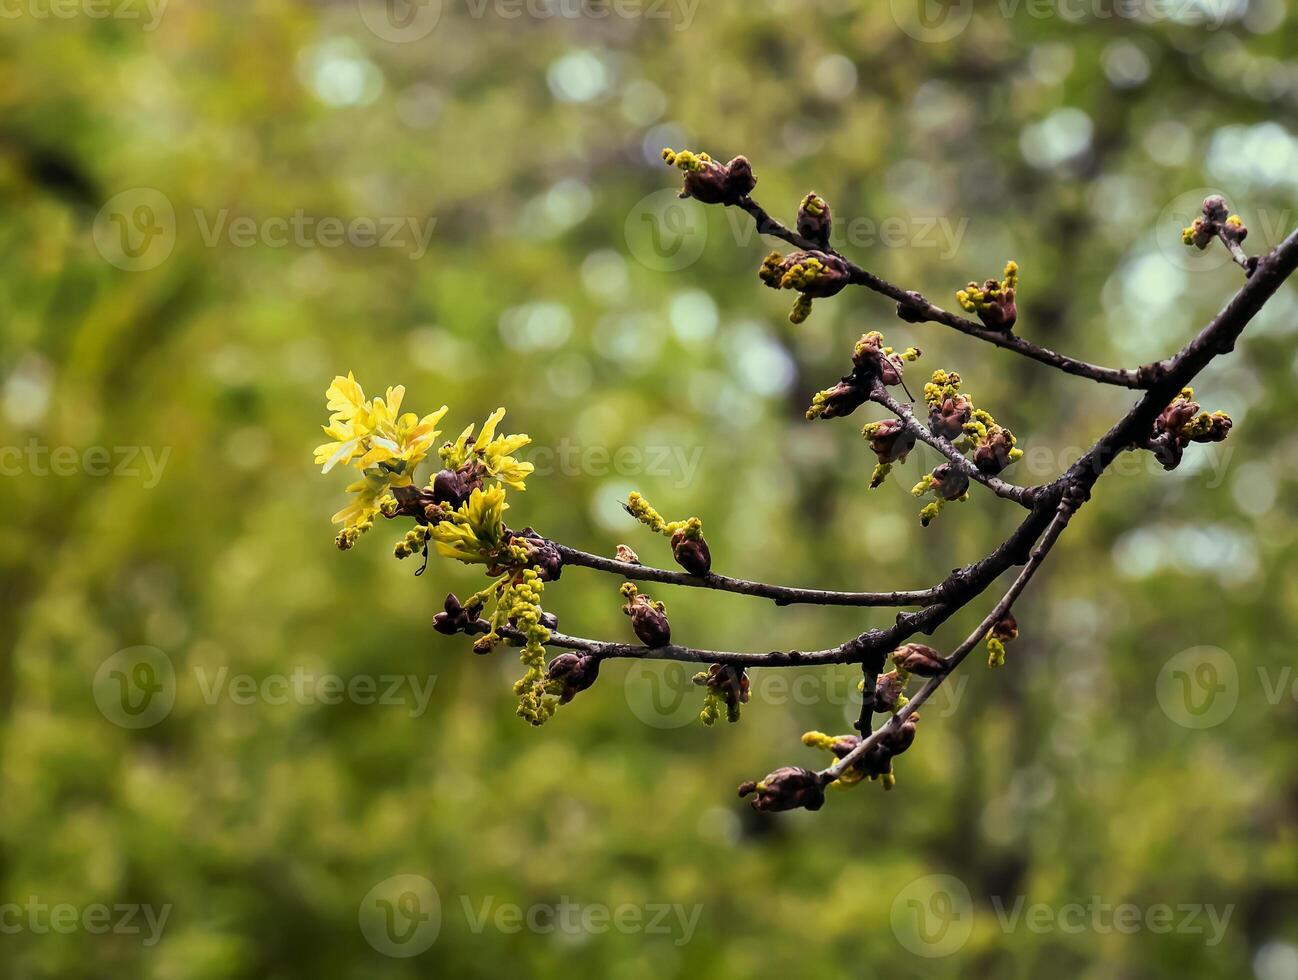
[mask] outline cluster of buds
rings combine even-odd
[[[809,420],[845,417],[866,401],[875,383],[890,386],[903,385],[904,364],[917,360],[922,352],[913,346],[900,352],[884,344],[884,336],[875,330],[863,335],[853,348],[853,370],[851,374],[843,376],[834,387],[817,392],[805,415]]]
[[[704,704],[700,717],[705,725],[711,726],[721,717],[723,707],[728,721],[733,723],[740,719],[741,705],[748,703],[750,694],[750,682],[745,668],[719,664],[712,664],[708,671],[695,674],[692,679],[694,684],[706,688]]]
[[[526,527],[520,531],[505,530],[505,537],[509,545],[514,549],[521,548],[525,563],[536,570],[543,581],[556,581],[561,577],[563,564],[562,556],[557,546],[530,527]]]
[[[896,728],[883,730],[872,746],[841,773],[838,778],[839,785],[850,786],[866,779],[879,781],[885,790],[891,790],[895,784],[892,762],[893,758],[906,752],[914,742],[919,714],[915,712],[907,716]],[[866,736],[855,734],[832,736],[816,731],[802,735],[802,742],[809,747],[826,749],[841,760],[859,747]]]
[[[480,618],[483,607],[483,600],[477,596],[472,597],[467,605],[463,605],[454,593],[449,593],[444,601],[444,610],[434,615],[433,628],[438,632],[449,636],[461,633],[472,634],[487,633],[490,627],[486,620]]]
[[[865,381],[876,380],[888,387],[903,385],[904,365],[919,359],[923,354],[918,348],[910,347],[900,352],[885,344],[883,335],[876,330],[863,335],[854,346],[852,357],[856,376]]]
[[[1017,263],[1012,260],[1006,263],[1003,280],[988,279],[980,286],[975,282],[971,282],[963,289],[956,293],[957,300],[963,309],[978,316],[985,326],[993,330],[1008,331],[1013,328],[1017,317],[1015,298],[1019,271]]]
[[[1203,250],[1207,248],[1215,238],[1220,237],[1228,248],[1237,248],[1247,237],[1249,231],[1238,214],[1230,214],[1225,200],[1219,195],[1212,195],[1205,199],[1202,206],[1202,216],[1196,217],[1191,225],[1183,229],[1182,236],[1184,244]]]
[[[669,148],[663,148],[662,156],[667,165],[679,168],[684,174],[683,188],[679,196],[683,198],[694,198],[705,204],[736,205],[751,192],[757,183],[749,162],[744,156],[736,156],[727,164],[722,164],[712,159],[707,153],[685,150],[677,152]]]
[[[666,615],[665,605],[640,592],[632,582],[625,582],[619,590],[627,601],[623,608],[624,614],[630,617],[635,634],[647,647],[656,648],[668,645],[671,641],[670,624]]]
[[[924,389],[924,398],[929,410],[929,428],[934,435],[947,440],[962,452],[972,451],[972,462],[979,472],[991,476],[997,475],[1024,455],[1012,431],[998,424],[989,412],[974,407],[972,398],[961,390],[961,376],[957,373],[937,369]],[[945,462],[923,478],[911,491],[918,497],[931,492],[935,499],[920,511],[921,522],[925,527],[936,518],[948,501],[966,499],[969,483],[967,471]]]
[[[799,235],[817,245],[825,251],[829,248],[832,225],[832,213],[828,203],[814,192],[810,192],[803,199],[798,210],[796,228]]]
[[[893,463],[903,462],[916,443],[916,437],[899,418],[867,423],[862,429],[862,435],[868,440],[871,451],[875,453],[878,461],[872,473],[869,485],[872,490],[881,485],[891,471]]]
[[[774,251],[765,258],[759,272],[759,278],[771,289],[794,289],[800,294],[789,315],[790,321],[796,324],[804,322],[811,313],[813,299],[831,297],[847,286],[850,280],[850,268],[841,258],[828,252],[812,250],[793,252],[786,256]]]
[[[989,667],[996,667],[1003,666],[1005,662],[1005,644],[1017,639],[1019,632],[1017,621],[1013,615],[1007,612],[992,628],[987,638],[988,660]]]
[[[600,662],[598,657],[591,654],[568,652],[560,655],[550,662],[547,669],[547,678],[558,686],[560,704],[567,704],[579,693],[591,687],[598,678]]]
[[[651,530],[669,538],[674,559],[686,572],[699,577],[707,576],[711,569],[710,549],[703,535],[701,520],[696,517],[670,522],[666,521],[640,493],[631,492],[624,507],[628,513]],[[632,563],[639,564],[639,558],[627,547]],[[619,546],[618,556],[622,561],[622,549],[626,546]]]
[[[753,795],[751,806],[758,811],[780,811],[803,808],[813,811],[818,810],[825,804],[824,779],[819,774],[800,767],[782,767],[769,774],[760,781],[749,781],[740,785],[738,794],[741,798]]]
[[[1155,420],[1152,434],[1145,446],[1153,452],[1165,469],[1172,470],[1179,464],[1189,443],[1211,443],[1225,441],[1234,423],[1225,412],[1208,413],[1201,411],[1201,406],[1194,399],[1194,390],[1188,387],[1183,389],[1173,401]]]
[[[958,373],[936,370],[924,389],[924,399],[929,408],[929,427],[934,434],[973,451],[973,461],[980,471],[994,476],[1022,457],[1023,453],[1016,446],[1016,439],[1011,431],[999,425],[989,412],[975,407],[970,396],[961,391],[961,378]]]

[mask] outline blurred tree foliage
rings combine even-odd
[[[0,483],[0,896],[4,901],[174,905],[161,943],[85,932],[0,934],[1,971],[8,977],[134,977],[697,976],[1298,977],[1298,781],[1293,777],[1298,704],[1286,686],[1296,632],[1295,290],[1289,286],[1198,392],[1238,422],[1223,451],[1167,476],[1138,459],[1106,479],[1017,613],[1023,632],[1003,670],[970,669],[954,704],[937,699],[889,795],[871,785],[834,793],[824,811],[757,819],[732,794],[737,782],[781,764],[820,762],[796,740],[804,729],[848,730],[855,674],[762,675],[742,724],[703,730],[691,690],[677,711],[668,668],[610,663],[595,688],[534,732],[512,714],[513,655],[482,659],[428,628],[446,590],[472,591],[481,579],[440,561],[420,580],[391,560],[385,528],[339,556],[328,521],[343,493],[311,465],[328,378],[351,369],[370,391],[401,382],[418,411],[448,403],[459,426],[502,404],[534,441],[539,472],[509,519],[603,554],[625,541],[656,565],[670,560],[615,504],[638,488],[666,512],[703,516],[719,571],[830,588],[920,587],[990,548],[1017,515],[981,492],[922,533],[906,489],[924,465],[919,454],[878,492],[864,490],[872,461],[853,421],[811,425],[800,414],[867,328],[925,349],[921,368],[952,367],[1030,452],[1012,474],[1020,483],[1048,480],[1115,418],[1129,396],[1050,372],[937,327],[901,324],[884,301],[855,289],[825,302],[797,329],[754,273],[769,245],[722,209],[662,211],[678,178],[657,157],[664,144],[751,157],[763,204],[787,220],[811,188],[832,202],[844,249],[875,271],[950,306],[954,289],[1020,261],[1020,332],[1085,359],[1130,365],[1172,352],[1237,288],[1238,269],[1182,251],[1176,231],[1210,186],[1243,212],[1259,251],[1293,227],[1298,196],[1298,3],[1264,0],[1158,4],[982,4],[953,40],[911,36],[905,3],[777,0],[549,8],[447,1],[431,34],[402,44],[370,31],[355,3],[172,1],[159,20],[47,16],[25,1],[0,32],[0,367],[7,467]],[[729,596],[660,590],[681,642],[738,649],[830,646],[889,613],[785,608]],[[1002,929],[992,902],[1234,905],[1219,945],[1200,934]],[[221,670],[260,679],[294,672],[436,678],[427,712],[401,705],[241,703],[204,693]],[[569,901],[585,905],[701,904],[694,934],[475,931],[470,907]],[[418,960],[383,957],[358,929],[358,907],[372,886],[402,872],[433,880],[443,900],[440,936]],[[121,729],[96,707],[95,674],[113,652],[143,643],[163,650],[176,670],[175,709],[151,728]],[[953,874],[974,898],[973,935],[953,956],[922,960],[893,935],[894,899],[913,878]],[[1155,694],[1169,657],[1203,644],[1226,649],[1237,669],[1238,707],[1218,726],[1196,731],[1173,722]],[[239,240],[227,222],[297,215],[436,224],[424,256],[408,228],[399,247]],[[175,209],[170,256],[142,272],[105,260],[106,202],[149,187]],[[568,632],[629,638],[614,580],[573,568],[545,596]],[[147,446],[162,472],[97,476],[84,461],[58,476],[27,449]],[[962,636],[982,612],[973,607],[935,639]]]

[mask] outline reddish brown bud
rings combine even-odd
[[[794,251],[782,257],[777,252],[768,255],[759,271],[759,277],[768,287],[776,289],[793,289],[808,297],[823,298],[835,295],[848,285],[851,275],[849,267],[842,259],[835,255],[817,250]]]
[[[828,248],[832,226],[832,212],[827,202],[812,192],[803,199],[798,212],[796,225],[798,234],[823,248]]]
[[[853,360],[859,374],[866,378],[873,378],[888,386],[894,386],[901,383],[904,371],[904,362],[900,355],[894,352],[889,354],[885,349],[882,336],[877,332],[871,332],[862,336],[854,347]]]
[[[1000,331],[1008,331],[1015,325],[1017,318],[1017,310],[1015,298],[1015,290],[1011,287],[1001,291],[999,297],[978,313],[981,320],[989,329]],[[984,284],[984,289],[989,289],[998,285],[995,280],[989,280]]]
[[[670,645],[671,637],[670,624],[666,615],[664,604],[655,602],[645,595],[637,594],[623,608],[624,613],[631,618],[633,629],[637,636],[647,647],[655,648]]]
[[[949,440],[954,440],[963,434],[963,427],[972,417],[972,401],[966,394],[958,394],[944,399],[930,408],[929,419],[929,427],[934,434]]]
[[[847,376],[840,380],[834,387],[817,393],[808,412],[808,418],[832,419],[848,416],[867,400],[867,392],[853,377]]]
[[[434,478],[432,489],[432,502],[447,505],[452,509],[458,509],[470,496],[473,490],[483,487],[482,472],[472,460],[456,470],[444,469],[438,472]]]
[[[943,675],[947,670],[946,662],[934,648],[918,643],[907,643],[892,653],[892,658],[897,667],[909,673],[927,677]]]
[[[889,419],[867,426],[869,445],[880,463],[885,464],[904,460],[916,443],[916,437],[900,419]]]
[[[899,673],[895,670],[879,675],[876,681],[873,706],[875,711],[882,712],[890,712],[894,711],[903,692],[905,685]]]
[[[600,663],[598,658],[590,654],[574,653],[564,653],[552,660],[548,666],[547,675],[550,680],[559,681],[563,686],[559,701],[565,704],[571,701],[574,696],[592,686],[598,677]]]
[[[685,198],[692,197],[706,204],[736,205],[754,189],[756,180],[749,162],[744,156],[737,156],[726,165],[713,160],[701,161],[699,167],[685,172],[683,188],[679,196]]]
[[[750,681],[745,668],[719,664],[712,664],[706,674],[696,675],[695,682],[722,696],[730,709],[732,717],[738,717],[738,706],[748,703],[750,695]]]
[[[760,782],[746,782],[739,787],[739,796],[744,797],[755,794],[751,804],[754,809],[760,811],[780,811],[802,808],[814,811],[820,809],[825,799],[822,779],[817,773],[798,767],[783,767],[769,774]]]
[[[944,463],[935,468],[931,473],[933,481],[933,489],[936,494],[947,500],[958,500],[967,492],[969,485],[969,477],[964,471],[949,463]]]
[[[1220,195],[1212,195],[1204,199],[1202,207],[1204,217],[1213,222],[1218,223],[1224,222],[1228,215],[1228,209],[1225,199]]]
[[[435,630],[445,635],[454,635],[462,632],[472,634],[487,632],[490,626],[479,618],[482,608],[481,602],[475,602],[466,607],[461,605],[460,601],[454,593],[448,593],[444,603],[444,610],[434,615],[433,624]]]
[[[990,636],[1003,642],[1010,642],[1018,638],[1019,632],[1017,621],[1011,613],[1007,612],[993,627]]]
[[[674,558],[681,567],[691,574],[700,577],[705,576],[709,573],[711,565],[710,551],[706,542],[698,532],[691,538],[687,529],[683,528],[674,532],[671,539],[671,546]]]
[[[562,555],[555,544],[534,531],[530,526],[521,531],[509,532],[510,540],[516,543],[520,543],[527,549],[531,566],[537,570],[543,581],[557,581],[561,576],[563,564]]]
[[[1191,436],[1191,441],[1202,443],[1210,443],[1224,441],[1233,427],[1233,422],[1231,418],[1223,413],[1218,412],[1209,417],[1209,428],[1205,431]]]
[[[892,756],[903,754],[913,744],[916,734],[916,726],[921,716],[917,711],[907,716],[899,727],[881,737],[879,744],[885,748]]]
[[[973,453],[973,462],[980,472],[990,475],[996,475],[1003,471],[1011,462],[1011,452],[1014,447],[1012,435],[1006,430],[998,426],[990,429],[985,437],[978,442]]]

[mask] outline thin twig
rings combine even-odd
[[[1223,230],[1219,228],[1217,232],[1217,237],[1227,249],[1234,262],[1248,275],[1252,274],[1253,268],[1249,258],[1238,242],[1226,236]]]
[[[723,591],[737,594],[772,599],[777,605],[810,604],[833,606],[883,607],[927,605],[937,600],[935,590],[879,592],[843,592],[787,587],[725,576],[714,573],[699,577],[683,571],[667,570],[603,557],[555,543],[565,565],[574,565],[611,573],[628,579]]]
[[[869,396],[870,400],[888,409],[921,441],[942,453],[952,464],[973,480],[983,485],[1000,497],[1030,508],[1037,493],[1036,488],[1021,487],[984,473],[946,439],[936,435],[926,426],[917,419],[909,407],[892,397],[882,385],[876,385]]]
[[[992,330],[983,325],[936,306],[917,293],[907,291],[869,272],[836,251],[805,238],[775,219],[750,197],[739,200],[738,206],[753,218],[759,233],[776,237],[799,249],[827,251],[841,259],[848,267],[853,284],[860,285],[902,304],[917,322],[925,321],[936,322],[994,345],[1056,368],[1066,373],[1107,384],[1134,389],[1149,388],[1151,380],[1147,371],[1109,368],[1078,360],[1025,340],[1009,332]]]

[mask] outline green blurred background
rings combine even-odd
[[[1132,365],[1171,353],[1217,310],[1241,280],[1222,254],[1184,251],[1178,233],[1209,188],[1222,190],[1251,227],[1250,252],[1274,245],[1298,220],[1298,3],[1267,0],[934,4],[905,0],[625,0],[615,5],[469,0],[398,4],[10,0],[0,30],[0,465],[0,922],[3,977],[805,977],[1298,977],[1298,700],[1294,695],[1296,290],[1288,285],[1197,387],[1205,408],[1230,411],[1236,432],[1168,476],[1134,455],[1107,477],[1017,611],[1023,634],[997,673],[976,659],[929,708],[891,794],[869,784],[833,794],[822,812],[755,817],[733,788],[782,764],[824,765],[797,737],[806,729],[849,730],[856,671],[758,672],[742,723],[703,729],[687,670],[621,662],[539,731],[513,716],[513,654],[481,658],[429,628],[444,592],[478,589],[478,572],[435,560],[421,579],[389,555],[400,530],[379,526],[350,554],[336,552],[329,522],[347,480],[312,466],[329,378],[352,369],[371,395],[401,382],[415,411],[449,404],[448,433],[507,405],[506,430],[530,432],[538,470],[508,518],[604,555],[623,541],[660,566],[671,556],[617,507],[636,488],[671,516],[703,517],[718,571],[789,584],[848,589],[919,588],[990,549],[1016,522],[1014,507],[980,492],[922,532],[908,487],[925,468],[920,453],[874,493],[858,417],[812,426],[801,415],[812,393],[842,374],[853,340],[868,328],[926,351],[912,377],[953,368],[1030,452],[1007,477],[1048,481],[1132,402],[1131,394],[1062,376],[933,325],[903,325],[880,297],[850,289],[795,329],[754,272],[769,247],[740,213],[676,202],[662,145],[751,157],[761,203],[786,220],[812,188],[836,209],[836,245],[872,270],[949,306],[954,289],[1020,261],[1020,333],[1099,363]],[[889,611],[827,610],[664,588],[678,642],[736,650],[825,647],[889,619]],[[545,596],[568,633],[629,639],[614,579],[574,567]],[[86,910],[129,904],[168,914],[160,934],[87,928]],[[162,691],[142,716],[113,705],[121,678],[156,680]],[[339,700],[284,692],[285,679],[330,676],[361,686]],[[933,640],[953,645],[984,612],[975,604]],[[1066,909],[1129,903],[1134,930],[1096,913]],[[1018,900],[1045,908],[1037,928],[1009,918]],[[40,906],[70,905],[76,922],[54,929]],[[575,903],[591,929],[547,910]]]

